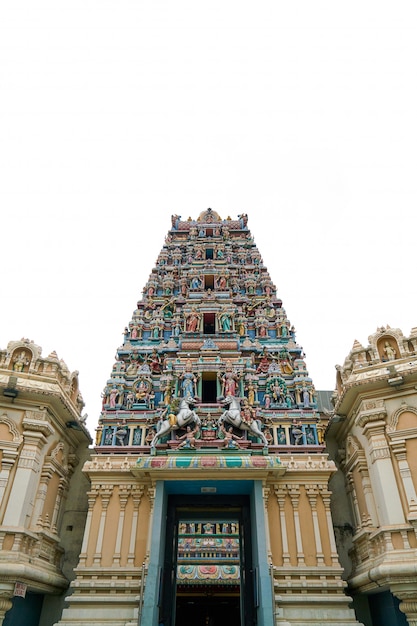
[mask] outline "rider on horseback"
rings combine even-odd
[[[171,403],[166,406],[163,410],[160,415],[159,422],[161,422],[166,419],[168,419],[171,426],[175,426],[176,422],[176,414],[178,410],[178,406],[179,402],[177,398],[174,398]]]

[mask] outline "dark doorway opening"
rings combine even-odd
[[[210,404],[212,403],[216,403],[217,393],[217,380],[215,372],[207,372],[202,374],[202,403],[206,403]]]
[[[215,334],[215,314],[213,313],[204,313],[203,322],[203,330],[204,334]]]
[[[249,496],[175,495],[168,498],[164,563],[161,580],[162,584],[160,608],[160,621],[166,626],[256,626],[256,611],[254,606],[250,509]],[[239,574],[230,584],[223,579],[213,577],[210,573],[218,566],[222,566],[227,560],[228,565],[234,564]],[[224,545],[234,539],[234,553],[226,560],[219,547],[219,541],[224,540]],[[193,581],[192,569],[204,562],[204,558],[210,558],[206,561],[207,575]]]
[[[229,595],[207,588],[207,593],[203,595],[188,594],[178,590],[177,594],[176,611],[176,626],[241,626],[240,609],[240,593],[238,588],[234,595]]]
[[[205,275],[204,280],[204,286],[205,290],[209,290],[207,289],[213,290],[214,288],[214,275]]]

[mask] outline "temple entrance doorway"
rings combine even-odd
[[[184,594],[177,588],[176,615],[175,626],[221,626],[225,625],[230,626],[241,626],[240,607],[240,596],[239,589],[236,590],[235,595],[228,595],[216,589],[208,587],[206,595]]]
[[[162,599],[160,609],[160,622],[166,626],[236,626],[256,625],[252,568],[252,550],[249,497],[245,496],[176,496],[169,496],[168,502],[165,555],[162,576]]]

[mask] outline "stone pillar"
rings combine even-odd
[[[272,556],[270,538],[269,524],[268,511],[268,502],[270,494],[270,488],[263,486],[263,494],[264,506],[265,516],[266,536],[266,540],[268,560],[269,563],[272,563]]]
[[[315,487],[307,487],[306,491],[309,501],[311,507],[313,522],[315,540],[316,548],[316,553],[317,565],[324,565],[324,555],[321,542],[319,522],[317,509],[317,505],[318,489]]]
[[[358,464],[358,468],[360,473],[364,497],[365,498],[367,518],[367,522],[362,525],[370,525],[377,526],[377,515],[376,511],[375,502],[373,496],[372,486],[367,465],[365,459],[361,459]]]
[[[407,592],[403,593],[402,592],[396,593],[394,589],[395,595],[401,600],[399,608],[405,615],[408,622],[409,626],[417,626],[417,594],[413,593],[412,592],[408,594]]]
[[[305,565],[304,552],[302,542],[302,537],[299,514],[299,505],[300,491],[298,485],[288,485],[288,491],[290,496],[293,509],[294,522],[295,526],[296,541],[297,551],[297,564],[303,566]]]
[[[33,509],[38,488],[39,472],[41,461],[41,452],[47,442],[47,436],[53,434],[54,430],[48,422],[40,418],[45,414],[27,410],[22,423],[24,428],[23,437],[23,445],[19,455],[18,464],[3,521],[3,526],[19,526],[27,529],[31,524]]]
[[[58,527],[59,515],[61,507],[62,498],[67,486],[65,479],[61,477],[60,480],[57,493],[53,511],[51,523],[50,528],[53,533],[58,533]]]
[[[20,444],[19,442],[6,442],[3,446],[1,462],[0,477],[0,504],[1,504],[5,491],[9,481],[10,473],[18,456],[18,448]]]
[[[0,626],[2,626],[5,616],[7,612],[12,606],[11,595],[12,591],[10,593],[5,590],[0,589]]]
[[[327,530],[330,542],[331,553],[331,557],[332,565],[336,565],[339,566],[339,559],[335,539],[333,525],[331,516],[330,503],[331,492],[328,490],[327,485],[318,485],[319,490],[325,509],[327,526]]]
[[[120,566],[121,550],[121,545],[122,541],[123,531],[125,516],[125,511],[129,495],[129,491],[131,490],[131,485],[126,486],[119,486],[119,496],[120,512],[118,522],[114,554],[113,557],[113,566],[118,567]]]
[[[348,472],[346,475],[347,485],[347,492],[350,497],[352,505],[352,510],[354,518],[356,528],[361,528],[362,522],[358,503],[357,496],[355,488],[354,479],[352,472]]]
[[[358,426],[363,427],[363,433],[367,437],[369,444],[368,448],[371,464],[369,471],[379,514],[379,525],[385,526],[405,523],[401,501],[399,495],[398,488],[392,464],[390,451],[385,433],[386,424],[383,418],[386,414],[385,412],[369,415],[361,415],[357,422]]]
[[[275,487],[275,494],[278,502],[280,519],[283,554],[283,565],[290,565],[290,556],[289,551],[287,530],[285,514],[285,500],[288,492],[286,485],[280,485],[277,487]]]
[[[97,498],[98,492],[96,489],[92,489],[91,491],[87,493],[88,499],[88,511],[86,521],[82,546],[79,560],[79,564],[81,567],[86,566],[87,554],[88,545],[91,527],[92,518],[93,514],[93,508]]]
[[[41,474],[40,481],[35,504],[33,514],[33,521],[35,525],[43,526],[42,514],[44,507],[48,488],[48,484],[52,476],[52,471],[50,467],[46,468],[44,467]]]
[[[415,520],[417,517],[417,497],[410,469],[407,458],[407,454],[405,440],[397,440],[390,445],[397,460],[400,475],[403,483],[408,505],[408,514],[406,518]]]
[[[112,494],[113,486],[111,485],[102,485],[100,488],[99,493],[101,497],[101,511],[98,534],[97,539],[95,551],[93,559],[93,563],[98,566],[101,564],[102,550],[107,512],[108,505]]]
[[[156,487],[148,487],[147,491],[150,503],[149,520],[149,529],[148,533],[147,542],[146,555],[145,560],[148,561],[149,559],[151,544],[151,537],[152,533],[151,530],[153,526],[154,508],[156,492]]]
[[[144,487],[136,485],[132,489],[132,495],[134,510],[133,510],[131,530],[130,536],[128,557],[127,561],[128,565],[134,565],[135,561],[136,538],[138,521],[139,509],[144,490]]]

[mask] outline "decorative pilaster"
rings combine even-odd
[[[347,487],[347,492],[350,496],[351,501],[352,505],[352,511],[354,516],[355,522],[355,528],[361,528],[362,522],[359,508],[355,486],[354,482],[354,478],[352,472],[348,472],[346,475]]]
[[[280,485],[277,487],[275,487],[275,494],[277,499],[279,510],[281,530],[282,545],[283,551],[283,565],[290,565],[290,557],[289,550],[287,529],[285,513],[285,501],[288,494],[287,485]]]
[[[113,557],[113,566],[120,567],[121,549],[121,545],[122,541],[123,531],[125,516],[125,511],[130,491],[132,487],[131,485],[126,486],[124,485],[119,487],[119,496],[120,512],[118,521],[118,525],[116,538],[115,549]]]
[[[53,511],[51,523],[51,530],[54,534],[58,532],[58,527],[59,515],[61,507],[61,503],[67,486],[67,482],[65,478],[61,477],[60,480]]]
[[[40,481],[35,504],[34,508],[33,515],[34,524],[42,527],[44,521],[42,518],[42,514],[44,507],[47,494],[49,481],[51,480],[53,473],[50,467],[44,467],[41,474]]]
[[[22,424],[24,428],[23,437],[23,445],[20,452],[16,473],[3,521],[4,526],[15,526],[28,527],[31,522],[34,504],[41,461],[41,452],[48,440],[48,436],[53,434],[54,430],[47,420],[45,412],[26,411]]]
[[[318,487],[325,509],[327,528],[327,530],[330,542],[331,554],[331,559],[332,565],[339,566],[339,560],[336,545],[334,533],[332,520],[331,516],[330,503],[331,492],[328,490],[327,485],[318,485]]]
[[[391,444],[393,452],[397,461],[400,474],[403,483],[408,505],[408,512],[407,519],[411,519],[415,520],[417,517],[417,495],[415,490],[410,468],[408,462],[405,440],[397,440]]]
[[[293,509],[294,522],[295,526],[296,541],[297,557],[297,562],[298,566],[305,566],[304,552],[302,542],[302,538],[300,522],[299,513],[299,508],[300,490],[298,485],[288,485],[288,490],[290,497]]]
[[[132,490],[132,497],[134,509],[133,510],[131,532],[130,537],[128,558],[127,561],[128,565],[134,565],[135,561],[135,556],[136,540],[138,521],[139,509],[141,501],[144,491],[144,487],[142,486],[135,485]],[[150,532],[147,534],[150,535]]]
[[[406,616],[409,626],[417,626],[417,598],[415,595],[414,597],[405,599],[400,602],[399,608]],[[395,594],[401,599],[402,594]]]
[[[19,442],[8,442],[5,444],[3,443],[0,474],[0,505],[2,502],[3,498],[9,479],[11,470],[15,463],[18,456],[18,452]]]
[[[5,615],[9,610],[12,606],[12,602],[9,595],[4,592],[0,592],[0,626],[2,626]]]
[[[312,513],[314,533],[315,538],[316,550],[317,565],[324,565],[324,555],[321,542],[319,522],[317,508],[317,503],[318,491],[317,487],[307,487],[306,491],[309,501]]]
[[[262,491],[263,495],[264,507],[265,516],[266,534],[267,553],[268,557],[268,562],[272,563],[272,555],[270,537],[269,527],[268,508],[268,502],[271,491],[269,487],[264,486]]]
[[[113,486],[111,485],[102,485],[100,488],[99,493],[101,497],[101,512],[99,525],[99,529],[97,538],[96,547],[94,555],[93,560],[94,565],[100,565],[101,563],[102,551],[104,534],[107,512],[108,505],[112,494]]]
[[[375,504],[373,496],[372,486],[369,475],[368,468],[366,461],[361,459],[358,464],[358,468],[360,473],[363,492],[365,500],[366,508],[367,509],[365,513],[366,520],[363,521],[363,525],[368,526],[374,526],[377,518]]]
[[[88,544],[89,540],[92,520],[93,514],[93,509],[99,492],[95,489],[93,489],[87,493],[88,499],[88,510],[85,527],[82,547],[79,562],[80,567],[86,566]]]
[[[358,425],[363,427],[363,433],[367,437],[369,444],[369,455],[371,460],[372,466],[369,471],[373,474],[371,478],[374,489],[374,493],[377,504],[379,515],[379,524],[383,526],[395,524],[403,524],[405,520],[402,509],[402,504],[399,495],[391,458],[390,450],[385,432],[386,424],[381,418],[385,414],[377,415],[362,415],[358,421]]]

